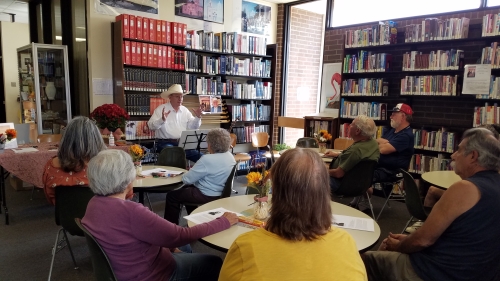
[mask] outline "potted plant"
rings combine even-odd
[[[257,190],[257,194],[254,198],[255,202],[254,207],[254,217],[257,219],[266,219],[269,213],[268,204],[268,195],[270,191],[271,187],[271,182],[269,179],[269,172],[265,170],[265,165],[261,165],[262,172],[256,171],[258,172],[250,172],[247,176],[247,187]]]
[[[103,134],[107,134],[104,132],[107,130],[115,135],[115,139],[119,140],[123,133],[120,129],[125,128],[126,122],[129,118],[129,116],[126,111],[122,108],[115,104],[104,104],[94,109],[90,116],[91,119],[95,120],[96,124],[99,128],[103,130]]]
[[[275,144],[273,147],[273,153],[275,153],[274,151],[279,152],[277,153],[282,153],[283,151],[292,148],[285,143],[277,143],[279,144]]]
[[[326,151],[326,143],[332,139],[332,135],[327,132],[329,131],[325,130],[320,130],[319,132],[314,134],[314,137],[317,139],[319,147],[319,152],[321,153],[325,153]]]
[[[141,176],[142,170],[141,160],[143,159],[144,155],[144,149],[138,144],[133,144],[135,145],[131,145],[129,149],[129,153],[133,161],[136,168],[136,172],[137,176]]]

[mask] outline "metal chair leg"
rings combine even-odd
[[[378,220],[374,218],[376,217],[375,216],[372,203],[371,202],[370,198],[368,193],[366,193],[367,198],[370,208],[372,214],[372,218],[376,221]]]
[[[378,220],[386,205],[390,208],[390,205],[388,203],[389,200],[392,195],[393,191],[391,189],[391,193],[390,191],[389,196],[386,196],[386,199],[383,206],[382,207],[376,219],[378,222]],[[385,195],[385,191],[383,191],[384,193],[384,197]]]
[[[34,184],[32,190],[30,200],[33,200],[34,190],[35,192],[35,187]]]
[[[414,217],[412,215],[404,227],[401,233],[402,234],[404,233],[406,229],[410,224],[412,221]]]
[[[72,250],[70,243],[68,239],[66,231],[63,228],[63,232],[65,239],[66,243],[68,246],[69,251],[75,266],[74,269],[78,269],[78,267],[75,259]]]
[[[61,228],[58,232],[56,236],[55,244],[54,245],[52,249],[52,257],[51,262],[48,279],[50,281],[54,263],[55,255],[57,252],[58,245],[59,240],[59,237],[60,233],[65,229]]]
[[[154,212],[154,210],[151,203],[149,196],[149,195],[146,191],[145,196],[146,194],[146,198],[148,202],[150,209],[150,210]]]

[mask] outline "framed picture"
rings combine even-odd
[[[242,1],[241,29],[242,32],[246,32],[268,36],[270,35],[271,13],[271,7],[251,2],[246,1]]]
[[[219,23],[223,24],[224,22],[224,0],[204,0],[204,20],[207,21]]]
[[[211,105],[210,96],[208,95],[199,95],[199,101],[201,108],[204,113],[210,113],[211,111]]]
[[[175,15],[185,17],[203,20],[204,18],[204,0],[175,0]]]
[[[21,68],[22,72],[28,73],[28,65],[31,65],[31,54],[27,53],[20,53],[19,56],[20,60],[19,64],[20,63],[19,67]]]
[[[108,14],[108,12],[114,12],[114,14],[119,14],[123,13],[128,14],[134,14],[134,12],[141,12],[158,15],[158,0],[136,1],[112,0],[96,0],[96,8],[97,12]]]
[[[338,110],[340,107],[340,95],[341,77],[342,63],[326,63],[323,65],[322,82],[321,91],[320,112],[332,112]]]

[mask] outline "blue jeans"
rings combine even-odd
[[[195,150],[187,150],[185,151],[186,155],[186,159],[187,159],[193,162],[197,162],[201,157],[204,154]],[[166,147],[171,146],[178,146],[178,143],[176,142],[169,142],[161,140],[158,140],[156,151],[159,153]]]
[[[217,281],[219,276],[220,271],[222,266],[222,259],[215,255],[192,253],[174,253],[173,257],[176,263],[176,268],[169,280],[174,281],[198,281],[196,280],[205,281]]]

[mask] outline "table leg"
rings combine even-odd
[[[8,225],[9,225],[9,217],[8,210],[6,202],[5,187],[6,189],[5,182],[4,173],[4,169],[1,165],[0,168],[0,173],[1,177],[0,182],[0,191],[2,199],[2,207],[4,208],[5,214],[5,224]]]

